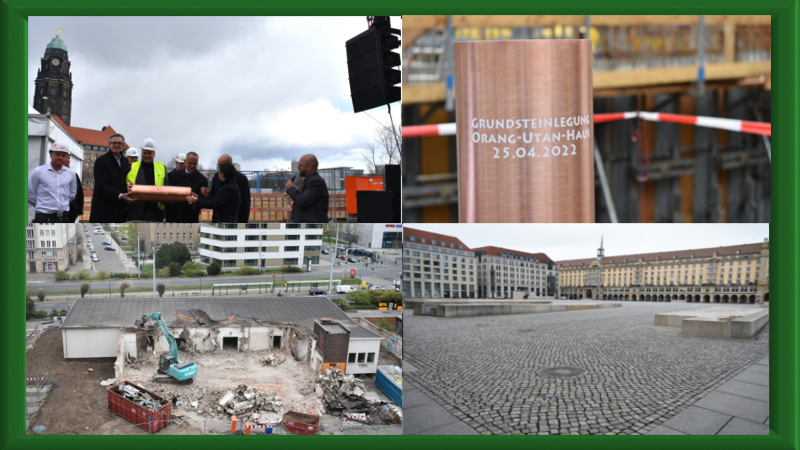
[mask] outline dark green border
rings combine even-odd
[[[770,436],[734,437],[667,436],[663,437],[582,436],[434,437],[411,436],[392,439],[388,437],[339,437],[320,440],[276,436],[268,438],[198,437],[167,438],[172,445],[206,447],[232,444],[224,441],[233,438],[239,448],[272,445],[312,448],[367,448],[436,447],[483,448],[489,446],[639,449],[646,445],[649,450],[696,448],[798,449],[798,346],[800,323],[797,304],[798,252],[798,155],[800,151],[798,101],[800,78],[798,51],[800,16],[797,0],[766,0],[745,2],[689,0],[647,3],[640,1],[551,1],[503,3],[469,0],[449,3],[439,0],[423,0],[387,2],[348,1],[344,6],[339,2],[318,0],[268,5],[244,1],[132,1],[109,3],[85,0],[38,1],[0,0],[0,105],[2,116],[0,132],[5,158],[0,179],[0,195],[6,208],[0,220],[0,236],[4,237],[0,276],[6,289],[4,302],[7,312],[0,320],[0,333],[5,356],[0,375],[5,388],[0,426],[0,449],[73,448],[141,447],[148,438],[133,436],[122,439],[104,436],[24,436],[24,392],[21,387],[25,369],[23,329],[24,270],[19,260],[24,251],[22,236],[27,213],[25,201],[26,172],[17,167],[16,152],[27,148],[25,116],[20,111],[27,111],[27,16],[43,15],[335,15],[463,13],[468,14],[772,14],[773,78],[773,146],[775,161],[772,217],[776,219],[776,230],[772,230],[773,248],[773,313],[771,348]],[[165,445],[164,436],[152,438],[159,445]]]

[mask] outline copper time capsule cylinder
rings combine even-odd
[[[140,201],[175,202],[186,202],[186,197],[192,194],[190,187],[163,186],[141,185],[132,185],[130,192],[130,196]]]
[[[454,44],[459,213],[461,222],[512,222],[594,222],[594,203],[592,53],[590,40],[555,39],[458,42]]]

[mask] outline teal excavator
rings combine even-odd
[[[136,328],[142,328],[151,320],[157,323],[168,342],[170,347],[170,352],[161,354],[158,363],[158,373],[154,376],[153,381],[159,383],[182,384],[191,384],[197,373],[198,368],[195,363],[187,361],[181,362],[178,356],[178,347],[176,342],[160,313],[154,313],[144,316],[135,322]]]

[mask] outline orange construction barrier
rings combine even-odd
[[[234,433],[236,432],[237,426],[237,419],[235,415],[231,416],[231,432]]]
[[[250,422],[246,422],[245,425],[245,435],[250,435],[251,429],[251,424]]]

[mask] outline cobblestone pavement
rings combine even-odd
[[[752,340],[734,340],[683,336],[678,328],[653,325],[655,313],[694,309],[695,304],[622,302],[622,308],[516,315],[452,318],[404,315],[404,359],[420,370],[406,374],[405,379],[461,420],[482,434],[644,434],[683,410],[754,362],[768,354],[769,337],[768,328]],[[574,378],[544,377],[542,370],[555,367],[575,367],[584,371]],[[702,305],[701,309],[720,305]],[[406,420],[426,420],[421,417]]]

